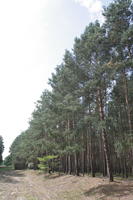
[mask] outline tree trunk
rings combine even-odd
[[[71,174],[71,157],[72,156],[68,155],[68,174]]]
[[[65,172],[67,175],[68,171],[68,156],[66,154],[65,159]]]
[[[87,172],[89,175],[90,169],[90,156],[89,143],[89,131],[87,129],[87,138],[86,145],[87,157],[86,155],[87,163],[86,161],[87,168]]]
[[[106,161],[105,152],[103,155],[103,176],[107,176],[107,166]]]
[[[90,157],[91,167],[91,171],[92,177],[95,177],[95,172],[94,159],[94,154],[93,150],[92,137],[90,132]]]
[[[102,128],[102,136],[103,144],[105,155],[107,166],[107,172],[109,177],[109,181],[113,182],[111,181],[113,181],[113,176],[111,164],[109,152],[109,148],[108,144],[107,133],[105,128]],[[100,119],[101,123],[103,121],[104,123],[104,113],[103,102],[102,98],[101,89],[98,89],[98,99],[99,111]]]
[[[76,151],[74,155],[75,167],[75,175],[79,176],[78,161],[77,154]]]
[[[71,174],[71,156],[69,151],[68,156],[68,174]],[[68,118],[67,126],[67,130],[70,131],[70,120]],[[70,147],[70,140],[68,138],[68,143]]]
[[[131,114],[129,102],[128,95],[128,87],[126,73],[124,68],[123,72],[123,76],[124,88],[124,93],[125,97],[126,107],[128,119],[129,132],[132,133],[132,127],[131,118]]]
[[[82,148],[81,158],[82,162],[81,160],[82,164],[81,162],[82,171],[83,177],[84,175],[84,169],[85,167],[84,162],[85,164],[84,155],[84,134],[82,132],[82,143],[83,147]]]

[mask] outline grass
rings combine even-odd
[[[11,166],[0,166],[0,172],[8,171],[13,170],[13,167]]]
[[[25,198],[27,198],[27,200],[39,200],[37,198],[30,196],[29,196]]]

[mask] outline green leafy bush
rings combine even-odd
[[[57,160],[58,156],[52,155],[47,155],[49,156],[39,157],[38,158],[38,159],[40,163],[38,164],[38,168],[41,170],[45,172],[49,172],[49,173],[55,169],[56,166],[57,168]]]

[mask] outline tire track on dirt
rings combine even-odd
[[[12,171],[8,172],[4,172],[4,174],[0,174],[0,200],[48,200],[52,199],[50,193],[51,192],[46,189],[45,190],[44,184],[38,179],[37,175],[33,174],[32,171]]]

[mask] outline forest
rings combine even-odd
[[[102,24],[98,21],[89,24],[80,37],[76,37],[71,51],[66,50],[61,64],[56,67],[54,72],[49,80],[49,84],[52,90],[44,90],[40,98],[36,103],[36,107],[31,116],[28,129],[20,134],[13,142],[10,148],[10,155],[6,159],[7,163],[10,159],[14,165],[20,164],[24,169],[29,163],[33,163],[35,169],[44,164],[48,159],[49,169],[69,174],[77,175],[84,174],[91,174],[93,178],[99,173],[104,176],[108,176],[110,181],[113,181],[113,176],[118,175],[125,177],[133,175],[133,4],[132,0],[116,0],[108,6],[104,8],[103,14],[106,21]]]

